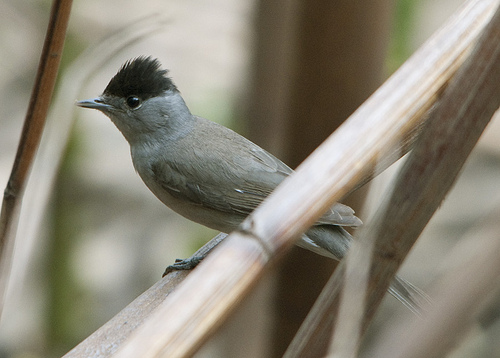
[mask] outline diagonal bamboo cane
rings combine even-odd
[[[54,0],[52,7],[48,26],[37,73],[19,144],[11,174],[4,193],[0,218],[0,315],[3,307],[3,298],[10,270],[10,262],[18,220],[18,215],[29,172],[40,142],[53,92],[61,59],[72,2],[71,0]]]
[[[372,318],[397,270],[426,225],[454,183],[466,160],[500,104],[500,16],[500,7],[484,31],[470,56],[454,77],[431,113],[422,133],[397,178],[392,193],[383,210],[378,210],[369,231],[364,229],[360,242],[373,244],[372,260],[367,259],[353,263],[353,272],[365,265],[369,277],[366,296],[361,293],[358,297],[367,297],[366,304],[353,307],[352,302],[356,301],[356,292],[352,289],[353,295],[344,298],[337,323],[337,332],[331,348],[331,356],[356,356],[356,348],[360,343],[360,339]],[[353,319],[353,315],[346,316],[350,312],[359,312],[357,325]],[[344,331],[347,326],[353,327],[349,333]],[[447,330],[454,330],[450,325]]]

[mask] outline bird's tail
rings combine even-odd
[[[351,245],[353,238],[346,230],[339,226],[327,225],[318,225],[313,227],[298,241],[297,245],[321,255],[340,261],[345,255]],[[406,280],[396,275],[387,291],[414,313],[420,316],[422,304],[430,301],[429,297],[421,290]]]
[[[430,299],[428,295],[410,282],[396,275],[390,285],[388,292],[414,313],[418,315],[422,315],[422,308],[425,303],[429,303]]]

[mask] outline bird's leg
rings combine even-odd
[[[194,268],[219,244],[226,238],[227,234],[223,233],[220,233],[212,239],[198,250],[190,257],[186,259],[176,259],[174,264],[167,267],[164,272],[162,278],[171,272],[182,270],[190,270]]]

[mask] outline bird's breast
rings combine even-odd
[[[146,158],[138,151],[132,152],[132,156],[135,169],[143,181],[153,194],[162,202],[172,210],[190,220],[219,231],[228,233],[236,229],[244,218],[238,215],[234,215],[207,207],[201,204],[187,200],[180,195],[172,195],[176,190],[175,185],[167,190],[165,186],[165,178],[159,177],[157,172],[153,170],[156,161],[150,159],[155,157],[147,154]],[[175,173],[162,173],[166,175],[175,175]]]

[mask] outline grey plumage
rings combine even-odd
[[[177,88],[157,60],[149,57],[140,57],[126,63],[112,79],[101,96],[93,100],[77,102],[79,106],[100,110],[112,120],[130,144],[134,167],[150,190],[166,205],[185,217],[208,227],[228,233],[233,230],[293,171],[281,161],[255,144],[231,130],[208,120],[191,114]],[[335,204],[299,241],[297,245],[322,255],[339,260],[345,255],[352,237],[341,226],[357,226],[361,224],[351,208],[341,204]],[[418,290],[401,279],[397,278],[389,291],[415,312],[417,306]]]

